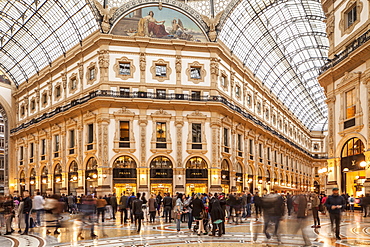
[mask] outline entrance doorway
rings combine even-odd
[[[114,184],[114,192],[116,193],[117,197],[121,196],[122,194],[123,193],[127,195],[127,194],[131,195],[133,191],[136,196],[137,191],[136,190],[136,184],[134,183],[130,183],[132,184]]]
[[[188,183],[186,185],[186,195],[192,195],[194,193],[205,193],[209,192],[207,190],[208,187],[207,184]]]
[[[230,193],[230,186],[227,184],[221,184],[222,190],[223,193],[228,194]]]
[[[172,184],[151,184],[151,193],[157,195],[158,195],[159,192],[163,197],[164,193],[170,193],[171,197],[173,195],[172,192]]]

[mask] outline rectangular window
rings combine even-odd
[[[69,134],[69,138],[70,144],[69,148],[75,148],[75,130],[70,130]]]
[[[55,141],[54,153],[55,152],[59,152],[60,146],[60,142],[59,135],[55,135],[54,139]]]
[[[119,147],[122,148],[129,148],[130,146],[130,142],[129,131],[130,133],[129,121],[120,121],[120,138]]]
[[[240,88],[241,87],[237,86],[235,88],[235,93],[237,97],[240,97]]]
[[[20,113],[21,111],[21,116],[24,116],[25,114],[25,107],[23,106],[21,106]]]
[[[229,152],[229,129],[225,128],[224,129],[224,134],[223,132],[224,142],[224,152],[228,152],[227,153]]]
[[[41,154],[43,157],[46,153],[46,139],[42,139],[41,142]]]
[[[129,97],[130,93],[130,88],[120,87],[120,96],[123,97]]]
[[[4,133],[4,131],[5,133],[4,128],[5,130],[4,125],[0,125],[0,133]]]
[[[91,67],[93,68],[89,69],[89,80],[94,80],[95,78],[95,70],[96,72],[95,67]],[[76,80],[75,78],[74,80]]]
[[[75,78],[74,77],[71,81],[71,88],[72,90],[76,89],[77,85],[77,79]],[[91,74],[90,72],[90,76],[91,78]],[[90,71],[91,73],[91,70]]]
[[[22,145],[20,148],[20,162],[21,160],[20,165],[23,165],[24,155],[24,148]]]
[[[47,104],[47,94],[45,94],[47,93],[43,94],[43,104]]]
[[[0,169],[4,169],[5,165],[5,162],[3,157],[0,157]]]
[[[226,82],[227,80],[225,76],[221,76],[221,80],[220,78],[221,82],[221,86],[225,88],[227,87]]]
[[[34,143],[30,143],[30,158],[33,158],[34,156]]]
[[[167,72],[167,68],[166,65],[156,65],[156,76],[159,77],[166,77],[167,73],[165,72]]]
[[[201,135],[201,124],[197,123],[192,123],[192,149],[202,149],[202,143],[201,145],[202,140]]]
[[[357,19],[357,6],[355,5],[346,13],[347,23],[347,28],[349,28]]]
[[[201,79],[201,68],[197,67],[191,67],[190,71],[190,75],[191,79]]]
[[[35,100],[32,100],[31,103],[31,110],[35,110]]]
[[[131,75],[130,67],[130,63],[119,63],[119,74],[122,75]]]
[[[0,149],[4,149],[5,145],[5,140],[2,138],[0,138]]]
[[[166,123],[164,122],[157,122],[156,125],[156,140],[157,138],[156,148],[167,148],[166,141]]]
[[[194,100],[198,100],[199,101],[201,97],[201,92],[199,91],[192,91],[191,94],[191,99]]]
[[[267,160],[271,161],[270,160],[270,147],[268,147],[267,150]]]
[[[61,95],[61,88],[62,87],[58,86],[56,88],[56,97],[60,97]]]
[[[346,101],[346,119],[352,118],[354,117],[356,112],[356,108],[355,99],[356,99],[355,95],[355,91],[354,89],[345,93]]]
[[[238,156],[240,157],[244,156],[242,154],[242,140],[243,142],[242,136],[243,135],[239,134],[237,136],[237,142]]]
[[[247,97],[247,103],[250,107],[251,105],[251,100],[252,102],[251,97],[251,95],[248,94]]]
[[[249,141],[249,152],[252,156],[253,154],[253,141],[251,138]]]
[[[274,154],[274,161],[276,164],[277,160],[277,151],[275,149]]]
[[[259,144],[259,157],[262,158],[262,144]]]

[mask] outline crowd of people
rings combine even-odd
[[[285,214],[291,218],[296,218],[296,223],[295,231],[301,230],[303,239],[307,246],[311,245],[310,241],[303,229],[309,219],[313,221],[312,228],[320,228],[320,215],[328,213],[335,236],[340,241],[339,229],[341,218],[341,212],[345,210],[354,211],[354,203],[360,204],[365,217],[369,215],[370,195],[358,198],[344,194],[339,196],[338,189],[334,187],[332,195],[328,196],[322,194],[310,193],[280,194],[272,192],[268,194],[261,195],[248,192],[227,194],[221,193],[195,193],[188,195],[177,193],[172,196],[168,193],[151,194],[147,200],[145,193],[123,193],[119,196],[113,193],[106,196],[97,196],[93,194],[76,196],[71,194],[67,196],[63,194],[44,197],[38,192],[31,197],[28,191],[24,191],[22,197],[14,196],[0,198],[0,226],[5,225],[5,235],[9,235],[16,231],[12,228],[17,225],[19,234],[27,235],[31,227],[47,226],[47,234],[51,233],[50,229],[54,229],[54,234],[60,234],[58,229],[63,227],[62,213],[67,213],[74,215],[81,220],[81,226],[78,235],[79,239],[83,239],[82,230],[84,225],[89,225],[91,237],[95,239],[94,224],[109,220],[115,220],[119,215],[118,224],[135,224],[136,231],[140,233],[142,223],[155,224],[161,217],[164,223],[170,224],[175,221],[177,232],[181,232],[181,222],[190,231],[200,235],[221,236],[225,233],[225,224],[241,224],[247,220],[256,222],[263,217],[263,232],[268,240],[273,235],[281,242],[279,231],[280,221]],[[274,228],[272,235],[269,231],[271,224]],[[252,240],[257,241],[256,230]]]

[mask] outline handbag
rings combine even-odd
[[[322,212],[325,210],[324,205],[320,203],[318,209],[321,213]]]

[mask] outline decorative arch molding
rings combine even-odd
[[[131,158],[135,161],[136,165],[136,167],[138,167],[140,163],[136,156],[132,155],[133,154],[124,153],[120,153],[115,155],[111,158],[111,159],[108,164],[109,164],[109,168],[114,168],[113,165],[116,159],[122,156],[127,156]]]
[[[186,165],[188,161],[192,158],[198,157],[203,159],[206,163],[207,164],[207,168],[209,169],[211,168],[210,164],[211,164],[209,160],[206,156],[199,154],[194,154],[187,156],[184,160],[183,164],[183,168],[187,169],[186,168]]]
[[[87,165],[87,161],[88,162],[90,158],[95,158],[95,159],[97,162],[98,168],[100,163],[101,164],[100,162],[99,164],[99,159],[94,155],[88,155],[88,157],[87,155],[81,164],[77,164],[79,165],[79,169],[87,170],[86,169]]]
[[[230,172],[234,171],[234,167],[232,162],[231,161],[228,157],[224,157],[221,159],[221,163],[220,163],[221,165],[224,160],[227,162],[229,166],[229,170]],[[219,167],[222,169],[222,166]]]
[[[112,25],[109,33],[114,29],[119,20],[128,14],[136,10],[146,7],[156,7],[160,8],[166,7],[177,11],[183,14],[193,21],[200,29],[203,33],[207,40],[209,41],[207,33],[208,28],[206,24],[202,19],[201,15],[195,10],[188,5],[179,1],[167,0],[158,1],[154,0],[133,0],[124,4],[116,10],[113,16],[110,20],[110,22]]]
[[[347,135],[346,136],[346,137],[341,139],[338,144],[336,148],[336,150],[335,157],[336,157],[340,158],[341,156],[342,149],[343,147],[349,139],[354,138],[359,138],[362,142],[366,148],[367,151],[368,147],[366,147],[367,141],[365,137],[362,134],[358,133],[351,133]]]

